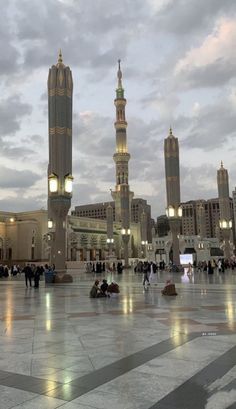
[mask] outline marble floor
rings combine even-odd
[[[185,274],[158,274],[158,285],[151,285],[147,290],[142,287],[142,276],[126,270],[122,275],[107,276],[108,280],[114,279],[120,284],[121,293],[116,297],[97,299],[91,299],[87,296],[95,276],[79,273],[71,285],[46,285],[41,280],[39,289],[25,288],[24,277],[1,279],[0,285],[0,409],[93,409],[236,409],[236,271],[228,271],[224,274],[216,273],[212,276],[197,272],[190,278]],[[170,277],[175,281],[178,294],[175,298],[161,295],[165,280]]]

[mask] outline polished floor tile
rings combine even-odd
[[[155,409],[189,409],[186,399],[181,398],[182,391],[191,400],[193,395],[197,397],[191,407],[199,409],[224,409],[225,402],[232,409],[235,390],[235,369],[231,353],[236,343],[236,274],[229,271],[223,276],[216,273],[212,278],[203,273],[196,273],[191,279],[181,274],[158,274],[158,286],[153,286],[145,291],[141,285],[142,277],[130,271],[114,278],[119,281],[121,292],[119,296],[108,299],[89,299],[88,293],[95,276],[80,273],[72,284],[45,287],[41,280],[39,291],[24,288],[23,278],[0,280],[1,311],[0,316],[0,409],[20,408],[25,409],[57,408],[72,409],[92,408],[99,409]],[[173,298],[161,296],[161,288],[170,276],[176,283],[178,296]]]

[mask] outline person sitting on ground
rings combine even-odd
[[[107,291],[108,293],[112,294],[116,294],[120,293],[119,286],[117,283],[113,282],[108,286]]]
[[[95,281],[90,291],[90,298],[98,298],[100,293],[99,284],[99,280],[95,280]]]
[[[104,278],[101,287],[100,285],[101,296],[105,296],[106,297],[108,296],[107,292],[108,286],[107,280],[105,279]]]
[[[167,280],[166,283],[166,284],[163,290],[162,291],[162,295],[174,296],[178,295],[175,288],[175,284],[172,283],[171,280]]]

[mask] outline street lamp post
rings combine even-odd
[[[222,232],[223,240],[224,255],[226,259],[229,259],[231,255],[230,244],[230,238],[232,227],[232,220],[228,220],[223,219],[219,220],[219,225]]]
[[[148,241],[146,240],[142,240],[141,242],[142,250],[143,258],[146,258],[147,254],[147,249]]]
[[[172,241],[173,259],[173,263],[176,267],[180,265],[179,246],[179,238],[181,222],[182,214],[182,207],[180,206],[176,207],[169,205],[166,210],[166,214],[169,220],[169,223],[172,236]]]
[[[128,228],[122,228],[121,231],[122,238],[124,251],[124,263],[125,267],[128,267],[129,263],[129,252],[128,245],[130,237],[130,229]]]
[[[65,273],[66,269],[66,231],[67,215],[71,205],[73,177],[72,174],[72,109],[73,87],[72,73],[69,67],[64,65],[60,51],[57,64],[52,66],[49,71],[48,82],[48,119],[49,125],[49,153],[48,176],[48,230],[51,235],[51,260],[54,264],[57,272]]]

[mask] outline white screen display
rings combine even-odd
[[[188,265],[189,263],[193,264],[193,255],[191,254],[180,254],[180,264],[183,265]]]

